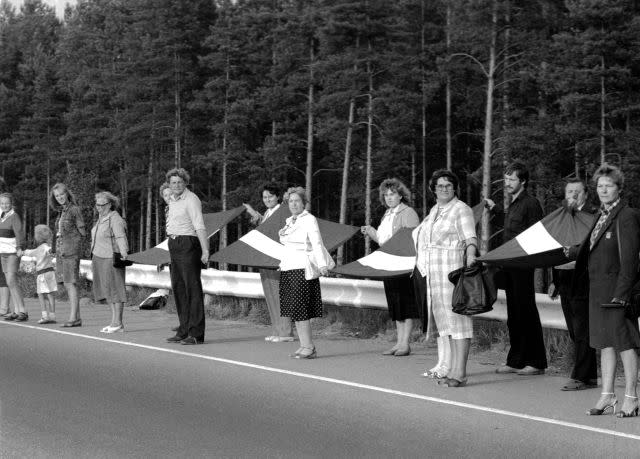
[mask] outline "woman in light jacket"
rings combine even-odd
[[[291,357],[301,359],[311,359],[317,357],[316,349],[312,339],[312,333],[310,319],[322,316],[323,312],[320,285],[318,278],[307,280],[305,276],[305,268],[307,264],[307,252],[311,252],[317,261],[320,274],[325,276],[328,272],[328,268],[323,243],[316,218],[304,209],[307,203],[305,190],[301,187],[288,188],[283,200],[287,203],[292,215],[286,221],[285,225],[279,232],[279,238],[288,253],[283,258],[280,264],[280,305],[282,317],[290,317],[295,323],[301,346]]]
[[[92,242],[91,249],[92,257],[93,291],[95,302],[105,300],[110,304],[112,315],[111,323],[100,330],[104,333],[124,332],[124,326],[122,321],[124,306],[127,300],[125,286],[125,268],[114,268],[114,253],[119,253],[122,259],[126,260],[128,253],[128,245],[126,233],[126,223],[117,211],[119,207],[119,199],[109,192],[103,191],[95,194],[95,205],[98,212],[98,218],[91,231]]]
[[[384,244],[397,232],[402,228],[415,228],[419,223],[419,218],[414,209],[410,207],[410,193],[407,187],[397,178],[391,178],[383,181],[379,187],[379,197],[381,202],[387,209],[377,229],[367,225],[361,227],[361,232],[367,235],[373,240],[380,245]],[[409,341],[414,319],[419,319],[419,311],[417,307],[410,278],[408,276],[395,279],[384,279],[384,286],[388,307],[390,319],[396,323],[397,333],[397,342],[393,347],[383,352],[383,355],[406,356],[410,354]]]

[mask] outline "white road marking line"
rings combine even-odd
[[[163,352],[171,354],[196,358],[275,373],[356,388],[425,401],[464,408],[489,413],[565,427],[634,440],[640,440],[640,435],[637,435],[600,428],[538,416],[531,415],[473,404],[417,394],[343,380],[276,368],[272,367],[182,351],[118,340],[54,329],[23,324],[10,323],[3,324],[60,334],[90,339],[92,340],[113,343],[133,347]]]

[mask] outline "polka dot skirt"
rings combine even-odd
[[[280,274],[280,308],[282,317],[289,317],[294,321],[301,321],[308,320],[312,318],[322,317],[322,303],[319,279],[306,280],[304,269],[282,271]]]

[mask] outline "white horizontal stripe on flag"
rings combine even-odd
[[[256,230],[253,230],[248,233],[239,239],[241,241],[264,254],[278,260],[282,260],[288,251],[283,245],[260,232]]]
[[[156,246],[156,248],[164,250],[169,251],[168,244],[168,239],[165,239],[162,243]]]
[[[413,270],[415,263],[415,256],[400,256],[387,253],[378,250],[358,260],[358,263],[376,269],[390,271],[396,271]]]
[[[520,234],[515,238],[522,248],[527,254],[535,254],[545,252],[556,249],[562,248],[562,245],[549,234],[547,230],[541,222],[538,222]]]

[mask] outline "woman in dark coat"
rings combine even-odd
[[[637,320],[626,318],[624,305],[636,280],[639,266],[640,228],[636,211],[630,208],[620,197],[623,185],[623,173],[616,167],[604,163],[593,175],[601,205],[594,227],[581,245],[568,250],[569,257],[577,256],[575,283],[589,282],[589,333],[591,347],[601,350],[602,393],[594,408],[587,412],[591,415],[601,415],[610,409],[615,413],[618,400],[614,392],[614,382],[616,370],[616,354],[620,353],[625,375],[625,395],[617,417],[638,416],[638,400],[636,391],[638,365],[637,350],[640,346],[640,334]]]

